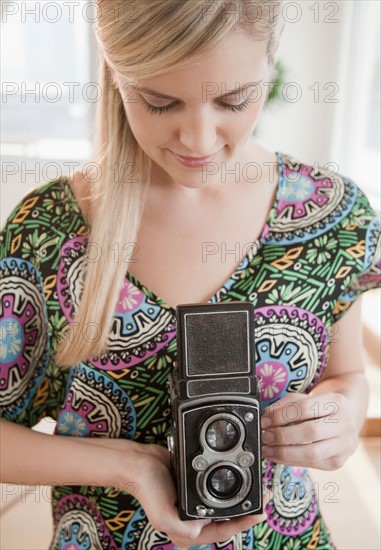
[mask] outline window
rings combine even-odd
[[[380,188],[380,3],[370,0],[353,3],[351,27],[348,33],[347,46],[344,50],[345,59],[346,83],[345,89],[342,95],[344,99],[339,122],[341,136],[339,148],[340,152],[339,157],[343,159],[345,166],[344,173],[350,174],[352,179],[366,192],[374,208],[380,210],[381,193]]]
[[[93,117],[97,98],[99,94],[94,73],[94,40],[91,26],[95,15],[90,2],[1,2],[1,26],[3,47],[1,48],[2,84],[1,108],[2,114],[2,154],[7,157],[81,160],[87,158],[90,152],[90,124]]]

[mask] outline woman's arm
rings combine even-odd
[[[4,483],[58,485],[93,485],[121,487],[122,482],[132,488],[136,482],[136,472],[139,462],[136,458],[141,454],[140,450],[142,446],[133,441],[125,440],[115,440],[96,438],[84,438],[45,434],[3,419],[0,420],[1,456],[0,466],[1,476],[0,481]],[[125,464],[136,465],[135,467],[123,468]]]
[[[358,434],[359,434],[366,418],[369,396],[369,389],[365,374],[365,360],[363,350],[363,331],[361,313],[362,297],[360,296],[345,315],[336,323],[338,329],[333,336],[334,341],[331,345],[329,362],[321,379],[315,388],[311,391],[310,395],[319,395],[325,393],[332,392],[344,395],[348,400],[355,422]]]
[[[362,336],[361,297],[356,300],[349,310],[336,324],[337,330],[334,335],[328,364],[320,381],[310,394],[291,393],[268,407],[262,416],[263,440],[264,444],[263,455],[275,462],[331,470],[340,468],[357,447],[361,428],[366,416],[369,392],[365,375]],[[298,414],[295,419],[295,410]]]
[[[7,483],[57,485],[88,485],[113,486],[120,490],[132,493],[140,502],[153,528],[167,533],[171,540],[180,547],[224,541],[234,534],[244,530],[266,519],[266,514],[249,515],[226,522],[212,522],[208,520],[181,521],[176,506],[176,491],[171,472],[169,452],[165,447],[153,444],[144,444],[125,439],[101,438],[83,438],[44,434],[23,426],[1,419],[0,425],[1,449],[1,481]],[[264,499],[265,505],[269,498],[268,494]]]

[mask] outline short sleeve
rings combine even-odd
[[[47,311],[43,280],[33,242],[37,239],[40,232],[38,222],[33,223],[33,209],[39,198],[31,192],[22,199],[13,210],[1,228],[0,239],[0,275],[1,279],[0,300],[0,334],[1,342],[0,365],[1,369],[0,384],[0,416],[8,420],[32,427],[44,416],[44,408],[46,388],[44,386],[44,375],[49,364],[50,346]]]
[[[381,260],[380,253],[381,242],[380,219],[370,204],[366,194],[355,184],[357,194],[356,199],[348,215],[340,222],[337,234],[339,245],[339,253],[336,260],[340,268],[337,274],[342,280],[340,292],[332,312],[333,322],[338,321],[346,312],[358,297],[368,290],[381,287]]]

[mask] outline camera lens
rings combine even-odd
[[[205,437],[208,444],[213,450],[220,451],[226,451],[231,449],[237,445],[239,438],[239,432],[237,426],[231,421],[223,419],[218,419],[210,424],[206,431]]]
[[[231,499],[238,493],[241,487],[242,481],[240,474],[232,468],[223,466],[215,469],[209,476],[207,483],[207,487],[210,493],[215,497],[221,499]]]

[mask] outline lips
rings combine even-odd
[[[177,154],[170,150],[169,150],[176,160],[177,160],[183,165],[190,167],[199,167],[208,162],[212,161],[215,156],[216,156],[218,152],[215,153],[211,155],[204,157],[185,157]]]
[[[207,156],[201,157],[188,157],[181,155],[176,154],[178,153],[173,153],[177,156],[185,160],[194,161],[205,161],[211,158],[217,154],[217,152]]]

